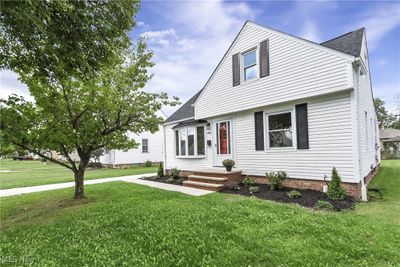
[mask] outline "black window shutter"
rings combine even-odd
[[[267,39],[260,43],[259,62],[260,60],[260,77],[264,77],[269,76],[270,72],[269,63],[269,40]]]
[[[296,121],[297,141],[297,148],[300,149],[309,149],[308,125],[308,119],[307,104],[306,103],[302,104],[296,105]]]
[[[240,84],[240,67],[239,54],[237,53],[232,56],[232,66],[233,82],[233,86],[241,85]]]
[[[264,116],[262,111],[260,112],[256,112],[254,113],[255,125],[255,148],[257,151],[262,150],[264,150],[264,126],[263,128],[264,120]]]

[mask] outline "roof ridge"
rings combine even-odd
[[[341,35],[328,40],[323,42],[319,43],[321,45],[328,42],[341,38],[354,32],[361,30],[365,30],[365,27],[360,28],[346,33]]]

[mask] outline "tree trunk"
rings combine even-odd
[[[84,193],[84,171],[79,170],[79,171],[74,174],[75,182],[75,188],[74,199],[81,199],[85,198]]]

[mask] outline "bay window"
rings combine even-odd
[[[290,111],[288,112],[284,112],[275,114],[267,115],[268,126],[268,130],[267,135],[269,148],[293,147],[293,143],[292,112]]]
[[[176,156],[181,157],[200,157],[205,156],[205,131],[204,126],[198,126],[196,127],[188,127],[180,128],[175,130],[175,141],[176,147],[175,146]]]

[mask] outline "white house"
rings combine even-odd
[[[286,171],[290,179],[285,183],[293,187],[323,190],[325,174],[329,179],[332,168],[336,167],[349,194],[366,200],[366,185],[372,177],[380,163],[378,144],[377,118],[374,110],[365,28],[359,29],[319,44],[247,21],[240,31],[203,88],[166,120],[164,125],[165,137],[165,169],[177,167],[189,176],[188,186],[204,188],[213,183],[211,177],[220,177],[222,161],[228,158],[235,160],[235,174],[254,176],[259,182],[264,181],[266,171]],[[189,179],[194,174],[200,179]],[[210,185],[214,189],[218,186]]]
[[[140,164],[144,163],[149,160],[153,162],[163,162],[163,152],[164,154],[163,146],[164,130],[162,126],[156,133],[146,132],[139,134],[128,133],[129,137],[139,143],[138,147],[134,149],[130,149],[126,151],[120,150],[106,150],[100,158],[100,162],[103,164],[112,166]],[[166,115],[162,112],[157,115],[165,119]]]

